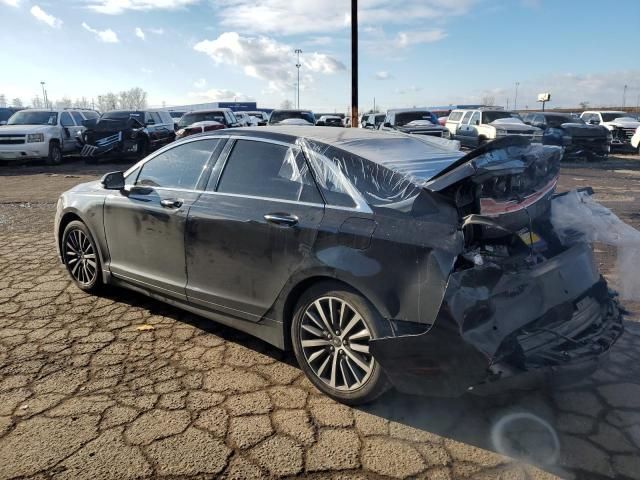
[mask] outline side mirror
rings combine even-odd
[[[124,175],[122,171],[118,171],[114,172],[111,172],[104,175],[101,180],[101,183],[104,188],[110,190],[122,190],[125,186],[125,182]]]
[[[390,122],[386,122],[382,125],[387,128],[392,128],[392,126]]]
[[[474,123],[474,125],[478,125],[480,124],[480,120],[475,120]]]

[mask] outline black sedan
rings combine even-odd
[[[599,125],[589,125],[579,118],[573,117],[569,114],[554,112],[534,112],[523,115],[524,123],[543,129],[542,143],[548,145],[555,145],[565,147],[564,159],[573,159],[603,160],[609,155],[612,139],[611,134],[607,128]]]
[[[391,384],[405,391],[450,396],[533,379],[546,372],[589,371],[622,333],[621,316],[594,264],[591,247],[579,241],[569,245],[559,242],[549,218],[562,150],[511,137],[499,140],[463,156],[453,141],[366,130],[295,126],[233,129],[193,136],[163,148],[124,172],[112,172],[97,181],[76,186],[59,197],[55,225],[56,239],[62,261],[78,287],[92,293],[109,284],[127,287],[251,334],[283,349],[292,349],[303,371],[317,387],[337,400],[353,404],[373,400]]]

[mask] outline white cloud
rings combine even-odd
[[[443,30],[439,29],[434,30],[420,31],[412,31],[406,32],[402,31],[398,33],[395,42],[398,47],[407,47],[411,45],[436,42],[446,37],[447,35]]]
[[[164,29],[160,28],[149,28],[148,31],[152,33],[157,35],[161,35],[164,34]]]
[[[21,1],[22,0],[0,0],[0,3],[2,3],[11,7],[17,7],[20,5]]]
[[[105,43],[118,43],[119,41],[117,34],[112,30],[108,28],[102,31],[95,29],[91,27],[86,23],[82,21],[82,27],[86,30],[94,34],[97,39]]]
[[[377,80],[387,80],[392,78],[392,76],[389,72],[385,71],[380,71],[375,73],[374,78]]]
[[[30,10],[31,15],[41,22],[42,22],[53,28],[60,28],[63,22],[59,19],[54,16],[47,13],[43,10],[38,5],[34,5]]]
[[[316,32],[323,33],[348,28],[350,20],[349,2],[342,0],[304,1],[278,0],[218,0],[215,5],[222,24],[226,26],[248,31],[283,35]],[[467,13],[478,0],[405,0],[401,7],[387,0],[362,0],[359,6],[359,22],[365,29],[367,25],[423,23],[427,20],[433,20]]]
[[[193,83],[194,87],[201,89],[205,87],[207,82],[206,83],[206,79],[202,78],[200,78]]]
[[[140,38],[140,39],[144,40],[146,39],[144,31],[139,27],[136,27],[135,29],[135,33],[136,37]]]
[[[277,91],[286,91],[293,86],[295,75],[295,64],[294,47],[279,42],[267,37],[245,37],[235,32],[225,32],[214,40],[205,40],[198,43],[194,46],[194,50],[207,54],[217,64],[225,64],[241,67],[246,76],[267,80],[269,89]],[[315,52],[302,54],[301,60],[303,75],[309,75],[308,79],[312,81],[311,73],[331,74],[345,70],[345,66],[338,60],[325,54]]]
[[[201,102],[235,101],[250,101],[255,99],[242,93],[233,91],[228,89],[211,89],[203,92],[189,92],[188,96],[196,101]]]
[[[128,10],[141,11],[147,11],[156,9],[161,10],[173,10],[197,3],[201,0],[87,0],[88,8],[102,14],[112,14],[110,15],[120,14]]]
[[[150,69],[145,67],[143,67],[140,69],[142,73],[149,75],[153,73],[153,70]]]

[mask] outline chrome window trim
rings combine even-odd
[[[314,206],[320,205],[319,204],[264,197],[217,192],[217,188],[228,159],[236,140],[249,140],[275,144],[291,148],[295,148],[302,152],[310,167],[313,168],[300,146],[289,142],[251,135],[223,134],[218,133],[209,135],[199,136],[196,138],[186,138],[163,147],[138,162],[125,171],[124,175],[126,184],[127,177],[138,168],[142,168],[145,164],[166,151],[190,142],[214,139],[223,140],[235,140],[226,145],[220,155],[222,163],[221,172],[216,181],[216,191],[191,189],[180,189],[165,187],[150,187],[156,189],[190,192],[204,194],[221,194],[255,199],[276,201]],[[326,203],[321,206],[337,210],[349,211],[372,214],[373,212],[364,199],[359,193],[357,198],[349,194],[356,204],[356,207],[350,207],[334,205]],[[349,184],[356,193],[358,191],[342,173],[345,182]]]

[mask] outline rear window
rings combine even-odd
[[[464,112],[460,111],[456,112],[453,112],[450,114],[448,119],[451,121],[459,121],[462,117]]]

